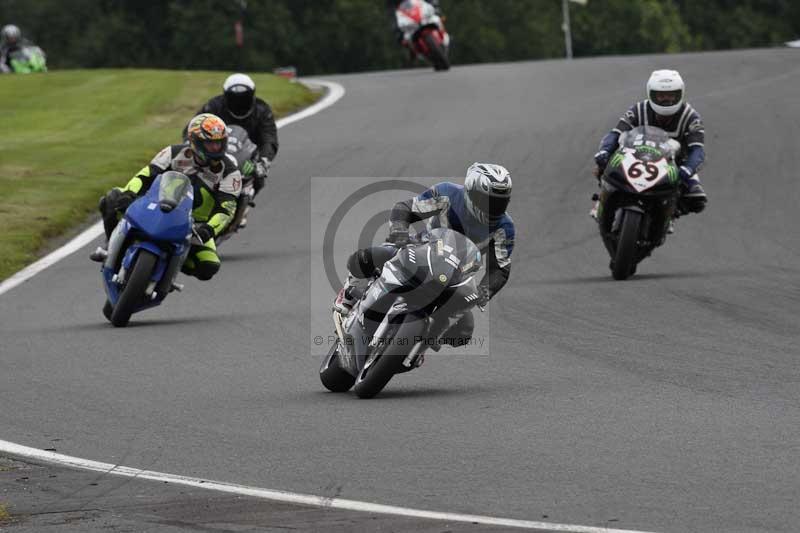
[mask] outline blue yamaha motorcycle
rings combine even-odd
[[[127,325],[132,314],[161,304],[171,291],[180,288],[174,281],[189,252],[192,240],[192,229],[193,187],[188,177],[179,172],[169,171],[157,177],[147,193],[132,203],[110,237],[108,245],[108,254],[101,271],[107,298],[103,311],[104,316],[116,327],[123,327]]]

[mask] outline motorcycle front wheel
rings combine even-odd
[[[145,296],[145,291],[158,259],[154,254],[148,251],[141,249],[138,253],[129,275],[125,286],[111,314],[110,321],[116,327],[125,327],[128,323],[130,318],[137,306],[141,303]]]
[[[366,363],[359,374],[354,387],[354,391],[359,398],[366,399],[372,398],[383,390],[394,375],[404,371],[403,362],[410,352],[415,343],[410,341],[423,335],[425,330],[421,321],[417,319],[400,325],[393,338],[388,339],[385,346],[377,347],[381,352],[369,357]]]
[[[428,50],[429,58],[436,71],[445,71],[450,69],[450,63],[444,45],[438,41],[432,32],[425,34],[423,39]]]
[[[331,349],[325,359],[320,369],[320,379],[322,383],[329,391],[337,393],[346,392],[352,388],[357,379],[345,371],[339,366],[338,360],[339,352],[341,345],[337,342]]]
[[[625,210],[623,214],[623,218],[612,269],[612,275],[615,280],[625,280],[631,276],[636,265],[637,250],[637,246],[642,218],[642,213],[631,210]]]

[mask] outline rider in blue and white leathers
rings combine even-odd
[[[459,346],[469,341],[475,322],[469,309],[475,305],[483,307],[509,280],[515,235],[514,221],[506,212],[512,189],[511,175],[500,165],[475,163],[468,170],[464,186],[447,181],[437,184],[416,197],[396,203],[390,215],[390,234],[387,241],[395,246],[379,246],[356,251],[348,261],[349,277],[334,303],[334,309],[346,316],[362,292],[365,278],[371,277],[409,241],[409,226],[416,221],[428,220],[428,230],[443,227],[462,233],[474,242],[486,259],[486,273],[478,285],[477,296],[456,293],[448,306],[449,316],[458,318],[455,324],[441,323],[431,334],[432,339],[442,336],[455,340]]]

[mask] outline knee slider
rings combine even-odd
[[[194,269],[192,273],[195,277],[202,281],[208,281],[219,271],[220,267],[220,263],[200,262]]]

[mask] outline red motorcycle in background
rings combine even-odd
[[[427,59],[437,71],[444,71],[450,69],[450,62],[448,56],[450,37],[445,28],[442,19],[436,12],[435,7],[423,0],[406,0],[396,9],[397,25],[403,35],[403,46],[407,47],[418,57]]]

